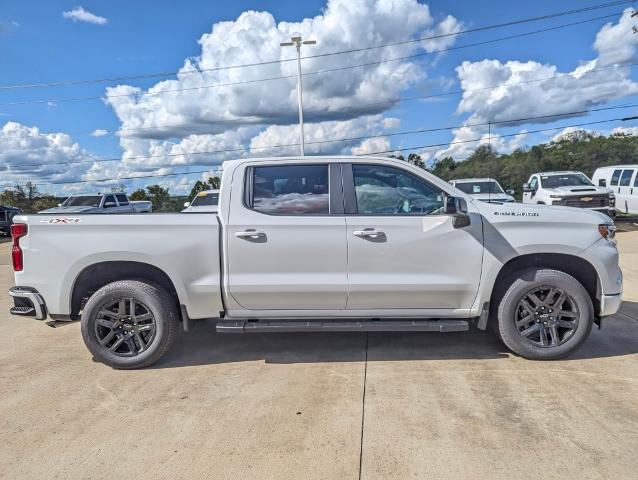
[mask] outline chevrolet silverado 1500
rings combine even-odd
[[[100,215],[18,215],[12,228],[15,278],[13,314],[58,321],[80,320],[83,339],[95,358],[118,369],[149,366],[167,351],[181,322],[185,330],[194,319],[216,319],[216,330],[233,333],[299,331],[462,331],[474,324],[481,329],[491,326],[511,351],[530,359],[555,359],[569,354],[587,338],[594,322],[617,311],[622,300],[622,281],[612,219],[601,213],[576,208],[513,204],[494,204],[477,201],[425,171],[400,160],[364,157],[307,157],[268,159],[243,159],[224,163],[218,214]]]

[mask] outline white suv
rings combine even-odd
[[[615,216],[615,196],[609,188],[595,186],[586,175],[580,172],[572,171],[549,172],[535,173],[531,175],[528,182],[523,185],[523,203],[568,206],[596,210],[611,216]]]

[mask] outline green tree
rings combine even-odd
[[[410,153],[407,158],[407,162],[416,166],[424,169],[425,168],[425,164],[420,155],[414,153]]]
[[[147,200],[149,199],[146,191],[142,188],[139,189],[134,191],[129,197],[132,200],[136,201],[143,200]]]
[[[147,194],[148,198],[152,203],[153,211],[159,212],[164,210],[170,200],[169,190],[158,185],[151,185],[146,187]]]
[[[39,192],[35,183],[31,182],[27,182],[24,184],[17,184],[10,188],[5,189],[0,195],[0,204],[4,204],[20,208],[26,213],[32,213],[56,206],[59,201],[51,195]]]

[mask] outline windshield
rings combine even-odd
[[[590,180],[584,175],[579,173],[572,174],[565,174],[546,176],[541,176],[541,184],[543,188],[552,188],[576,186],[593,186]]]
[[[219,194],[217,193],[200,193],[195,196],[190,206],[215,206],[218,204]]]
[[[479,181],[475,182],[468,182],[456,183],[455,187],[467,194],[482,194],[486,193],[495,194],[499,194],[504,193],[500,185],[495,181]]]
[[[75,196],[67,198],[61,206],[82,206],[99,207],[101,199],[101,196]]]

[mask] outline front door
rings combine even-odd
[[[482,225],[479,215],[471,214],[471,224],[463,228],[454,228],[452,216],[443,214],[444,192],[422,177],[401,168],[379,164],[355,164],[344,166],[344,193],[346,209],[349,289],[347,309],[469,309],[475,301],[479,285],[483,252]]]
[[[229,222],[225,229],[227,248],[227,283],[230,295],[243,310],[336,310],[345,308],[347,284],[347,252],[339,165],[326,163],[310,164],[292,164],[286,161],[279,161],[275,164],[257,164],[235,171],[231,196],[244,194],[242,198],[233,198],[230,203]]]

